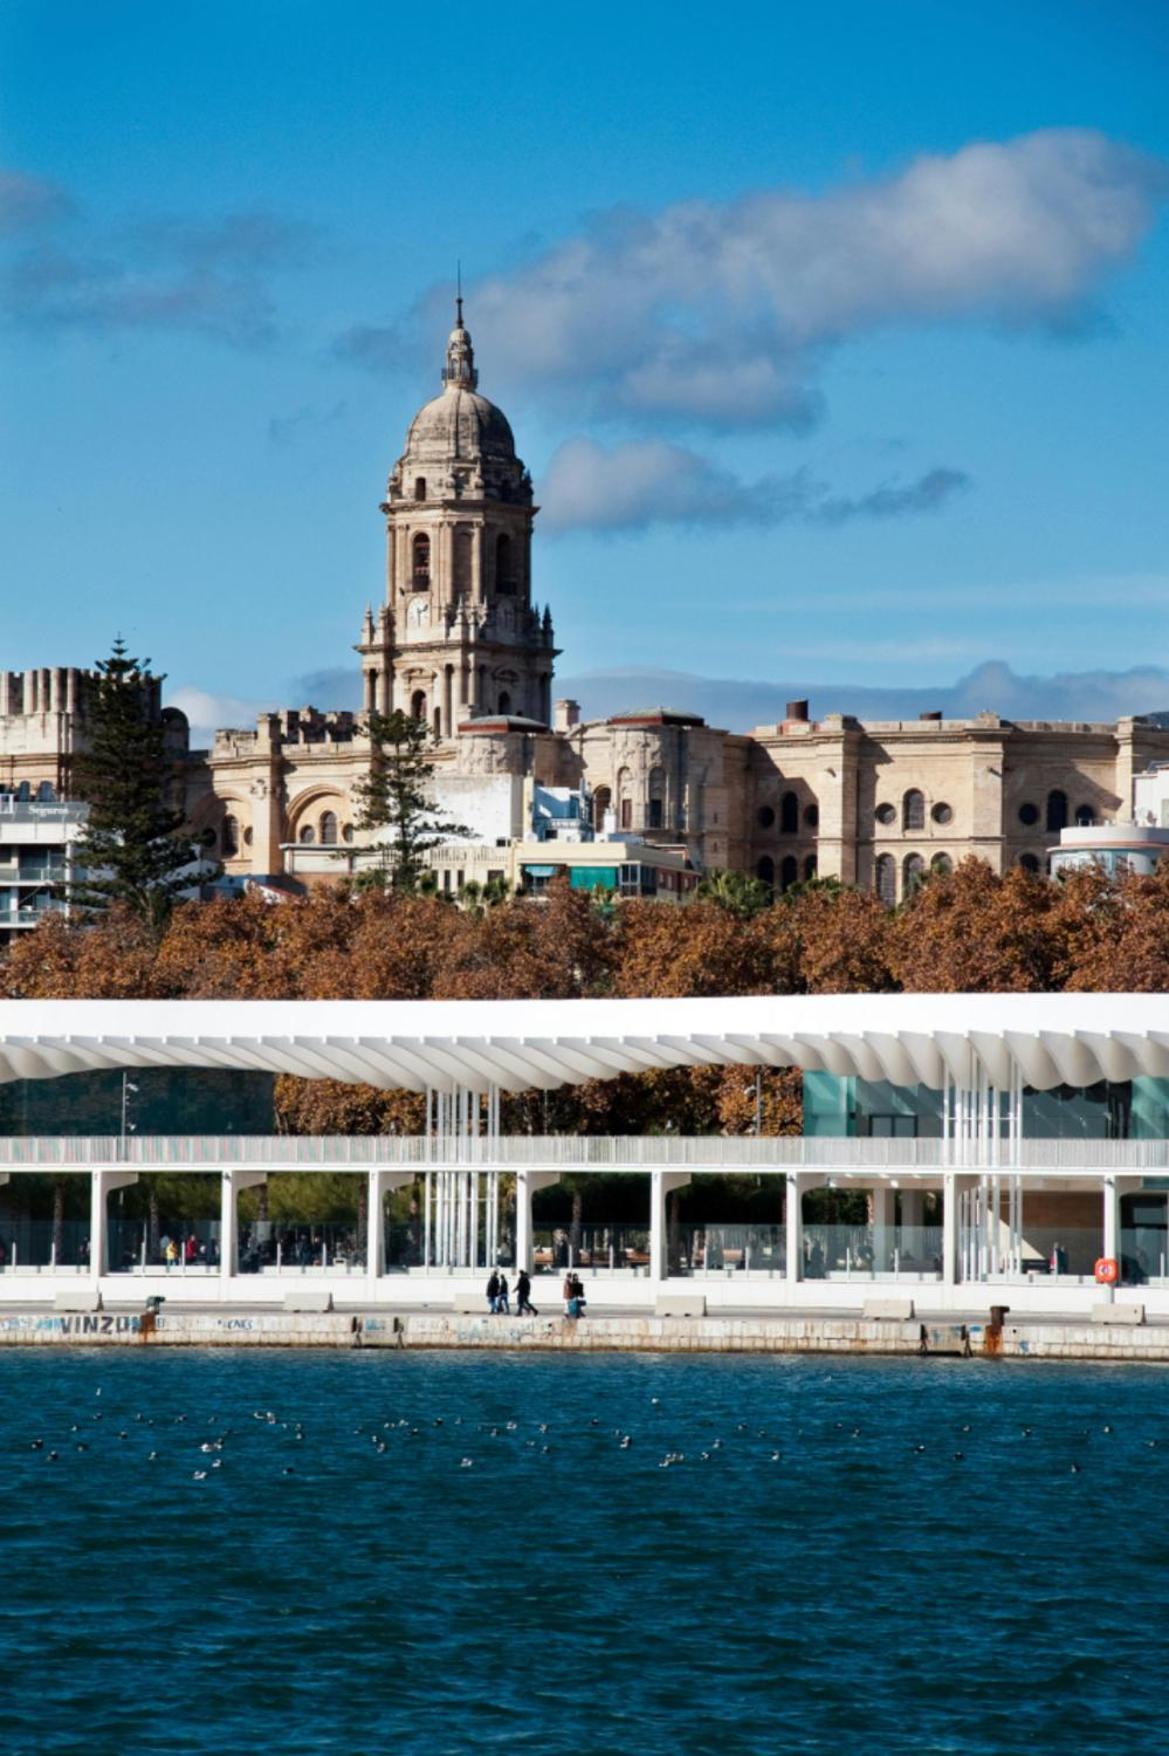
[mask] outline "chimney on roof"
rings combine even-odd
[[[554,730],[561,732],[567,731],[580,724],[580,707],[577,701],[565,698],[558,700],[554,703]]]
[[[793,722],[807,722],[809,718],[809,703],[807,699],[788,701],[785,710],[785,720]]]
[[[943,719],[943,712],[939,710],[930,710],[919,713],[919,720],[926,722],[941,722]]]

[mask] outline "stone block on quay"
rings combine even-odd
[[[671,1291],[658,1293],[655,1302],[655,1315],[659,1317],[705,1317],[707,1308],[705,1295],[698,1291],[690,1291],[680,1292]]]
[[[100,1311],[102,1307],[100,1292],[90,1287],[82,1287],[75,1289],[58,1290],[54,1296],[53,1309],[60,1312],[83,1313]]]
[[[1139,1326],[1145,1323],[1145,1308],[1143,1304],[1134,1302],[1118,1304],[1103,1303],[1092,1306],[1091,1318],[1094,1323],[1127,1326]]]
[[[890,1299],[867,1299],[862,1309],[861,1318],[863,1322],[880,1321],[911,1321],[914,1316],[914,1304],[912,1299]]]
[[[326,1288],[317,1288],[309,1287],[302,1290],[285,1292],[283,1304],[285,1312],[294,1313],[325,1313],[333,1311],[333,1293]]]

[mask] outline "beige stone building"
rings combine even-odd
[[[503,849],[532,838],[527,806],[533,787],[583,790],[597,832],[679,851],[694,869],[734,868],[784,888],[818,873],[873,889],[892,904],[927,871],[975,853],[1000,871],[1017,862],[1041,870],[1063,827],[1130,817],[1135,775],[1169,757],[1169,733],[1137,718],[1110,724],[1010,722],[988,712],[973,719],[866,723],[838,714],[813,722],[803,702],[790,703],[786,720],[741,734],[711,727],[694,715],[651,706],[599,721],[582,721],[575,702],[553,700],[555,646],[551,615],[533,600],[533,490],[505,415],[480,392],[473,350],[460,308],[447,348],[440,392],[415,415],[380,506],[387,535],[383,601],[365,612],[357,645],[365,709],[403,709],[427,721],[435,734],[440,792],[454,799],[459,822],[476,791],[511,776],[512,815],[480,833],[481,850],[461,856],[468,871],[512,874],[517,861]],[[363,715],[305,708],[262,714],[254,728],[221,730],[209,751],[188,752],[183,770],[191,825],[231,875],[309,884],[340,877],[360,852],[353,789],[368,773],[370,750]],[[67,793],[70,754],[85,738],[83,673],[57,670],[0,675],[0,791]],[[182,715],[167,713],[177,756],[181,756]]]

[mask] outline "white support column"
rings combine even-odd
[[[946,1287],[954,1287],[960,1278],[958,1262],[959,1244],[959,1204],[961,1193],[960,1179],[954,1171],[947,1170],[944,1176],[943,1205],[942,1285]]]
[[[532,1198],[535,1192],[559,1182],[562,1173],[555,1171],[516,1170],[516,1230],[515,1269],[532,1271]]]
[[[667,1278],[668,1256],[666,1229],[666,1198],[672,1190],[690,1184],[692,1174],[687,1171],[652,1171],[651,1176],[650,1258],[650,1277],[656,1284]]]
[[[222,1171],[220,1231],[220,1276],[225,1279],[234,1277],[237,1273],[238,1235],[238,1193],[244,1189],[259,1186],[267,1181],[267,1170],[226,1169]]]
[[[1103,1179],[1103,1257],[1119,1261],[1120,1219],[1119,1189],[1118,1180],[1114,1175],[1106,1175]]]
[[[108,1234],[108,1196],[114,1191],[137,1183],[139,1174],[135,1171],[100,1169],[91,1172],[91,1185],[89,1259],[91,1276],[99,1278],[107,1272]]]
[[[785,1198],[785,1262],[786,1278],[789,1288],[794,1287],[803,1277],[802,1202],[804,1179],[798,1172],[788,1172],[786,1177]]]
[[[367,1275],[374,1280],[383,1274],[385,1247],[385,1225],[384,1206],[386,1193],[414,1183],[414,1171],[373,1169],[368,1172],[366,1263]]]

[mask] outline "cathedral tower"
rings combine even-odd
[[[530,475],[516,455],[513,433],[504,414],[477,390],[478,376],[459,298],[456,324],[449,337],[440,393],[417,413],[408,431],[405,449],[390,477],[383,511],[387,525],[387,593],[377,620],[367,611],[358,650],[363,658],[366,708],[388,712],[398,707],[423,719],[444,739],[455,734],[462,720],[513,715],[549,725],[555,651],[550,613],[541,614],[531,600],[531,536],[535,513]]]

